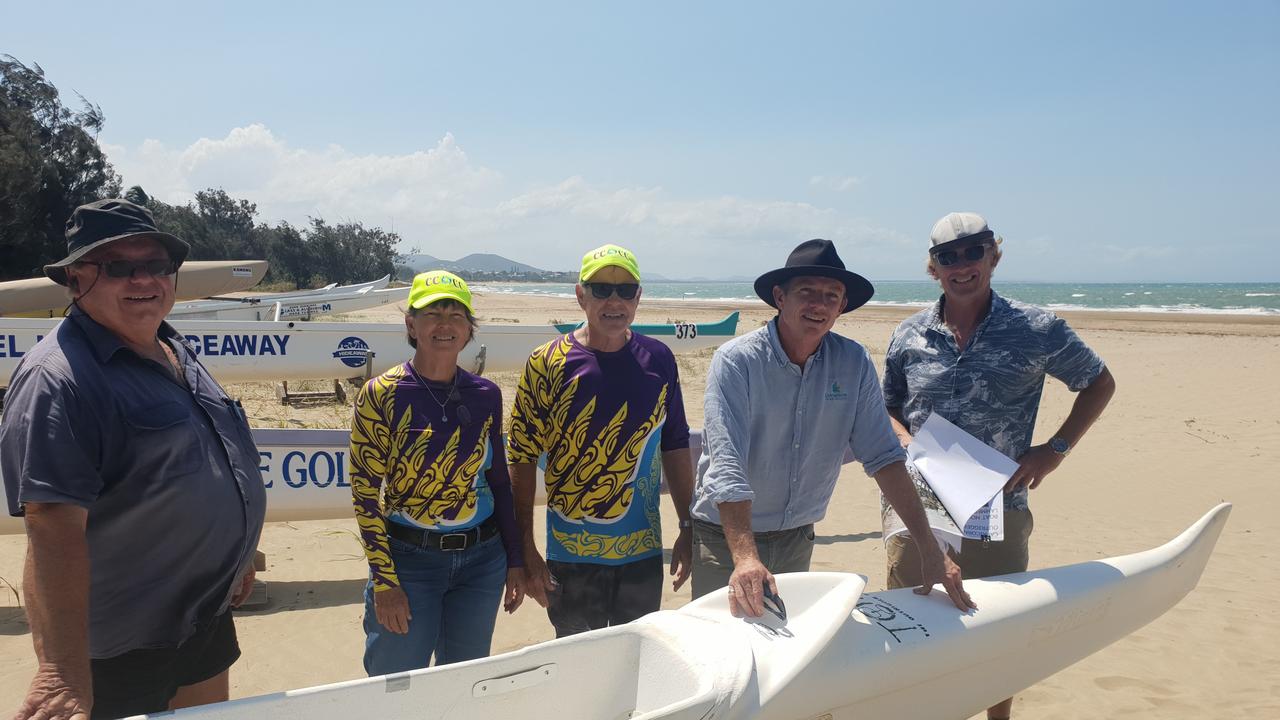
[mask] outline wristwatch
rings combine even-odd
[[[684,519],[678,521],[678,528],[682,530],[692,528],[693,524],[691,519]]]
[[[1071,449],[1070,443],[1063,438],[1055,436],[1048,441],[1049,447],[1056,453],[1063,456],[1068,455]]]

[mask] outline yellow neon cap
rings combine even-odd
[[[458,302],[474,315],[472,304],[472,294],[464,280],[450,272],[438,270],[418,274],[414,277],[408,300],[410,307],[420,309],[442,300],[452,300]]]
[[[606,244],[587,253],[583,258],[580,274],[579,282],[587,282],[596,273],[605,267],[612,266],[621,268],[629,273],[639,282],[640,276],[638,261],[632,252],[619,246],[611,244]]]

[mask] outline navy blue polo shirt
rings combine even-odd
[[[102,659],[140,648],[173,647],[192,635],[196,627],[227,608],[241,572],[251,563],[265,516],[265,494],[257,453],[243,410],[225,394],[170,325],[162,324],[158,336],[172,347],[185,375],[186,387],[162,365],[137,355],[108,330],[77,308],[24,357],[11,379],[0,424],[0,464],[10,515],[22,515],[24,503],[68,503],[88,509],[87,537],[91,566],[90,613],[90,655]]]

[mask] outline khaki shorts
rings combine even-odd
[[[964,579],[981,578],[1027,571],[1029,563],[1029,538],[1035,525],[1031,511],[1005,509],[1005,540],[997,542],[964,539],[959,553],[952,552],[951,556],[960,568]],[[886,542],[887,562],[887,589],[917,587],[922,583],[919,556],[914,539],[902,533],[891,538]]]

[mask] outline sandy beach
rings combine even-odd
[[[1032,541],[1032,568],[1054,566],[1146,549],[1167,541],[1221,500],[1236,506],[1200,586],[1178,606],[1151,625],[1018,695],[1015,716],[1043,718],[1130,717],[1191,719],[1211,716],[1280,717],[1280,621],[1269,604],[1280,594],[1280,524],[1266,514],[1279,502],[1280,422],[1276,376],[1280,373],[1280,319],[1247,316],[1079,312],[1064,314],[1079,334],[1103,356],[1117,379],[1118,391],[1107,412],[1069,458],[1030,498],[1037,525]],[[267,524],[260,547],[268,556],[269,605],[236,617],[243,657],[231,672],[233,698],[362,677],[361,594],[367,569],[351,518],[342,520]],[[819,526],[813,568],[866,574],[870,591],[884,588],[884,556],[875,483],[856,466],[846,466],[826,518]],[[0,714],[14,710],[35,669],[31,638],[19,601],[25,537],[0,535]],[[227,386],[243,401],[255,427],[347,427],[350,410],[344,406],[282,407],[267,383]],[[579,310],[571,300],[488,293],[476,299],[483,323],[535,323],[578,318]],[[733,309],[743,310],[739,333],[756,329],[773,314],[762,302],[740,306],[653,301],[640,304],[639,322],[716,321]],[[868,306],[844,317],[835,330],[864,344],[880,364],[892,330],[912,309]],[[492,652],[500,653],[553,637],[543,609],[528,601],[516,614],[499,618]],[[701,427],[703,386],[712,351],[678,356],[690,426]],[[1065,416],[1073,396],[1059,382],[1048,382],[1034,441],[1044,442]],[[509,407],[518,377],[509,373],[495,376]],[[667,585],[663,607],[676,608],[690,600],[687,587],[674,594]],[[395,321],[396,310],[386,309],[348,319]],[[664,498],[664,521],[669,543],[674,535],[674,514]]]

